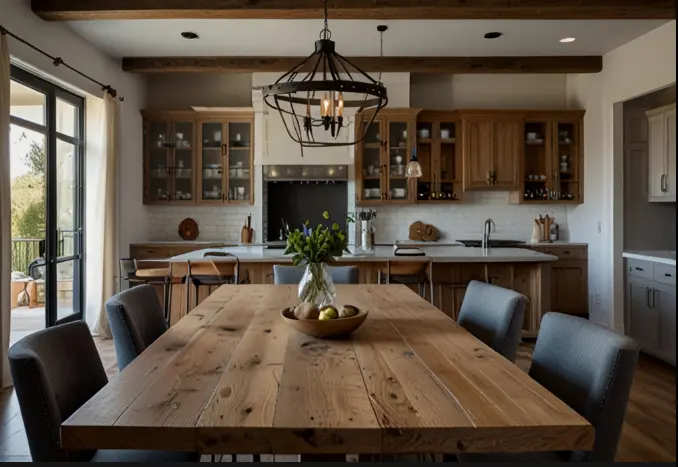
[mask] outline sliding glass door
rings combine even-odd
[[[28,297],[24,295],[22,303],[28,298],[29,308],[44,309],[44,328],[83,318],[83,229],[84,185],[83,181],[84,99],[17,67],[11,67],[11,112],[12,211],[13,242],[12,255],[13,270],[17,279],[22,277]],[[17,312],[17,318],[25,316]],[[28,314],[34,321],[36,316]]]

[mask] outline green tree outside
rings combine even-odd
[[[13,179],[11,187],[12,195],[11,217],[12,221],[12,237],[19,238],[44,238],[45,232],[45,172],[46,158],[44,149],[32,141],[29,151],[24,157],[24,161],[30,172]],[[21,138],[25,138],[25,133]]]

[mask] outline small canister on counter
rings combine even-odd
[[[554,221],[550,226],[549,238],[551,242],[557,241],[559,236],[559,229],[558,225]]]

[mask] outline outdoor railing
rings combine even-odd
[[[27,275],[29,274],[29,264],[36,259],[43,257],[44,253],[41,246],[41,242],[45,239],[33,238],[13,238],[11,241],[11,267],[12,272],[21,272]],[[74,243],[75,239],[74,231],[70,230],[60,230],[58,232],[58,241],[57,245],[58,251],[58,257],[67,256],[72,256],[74,253]]]
[[[11,240],[11,272],[21,272],[28,275],[28,267],[31,262],[37,258],[41,257],[40,246],[42,239],[26,238],[15,238]]]

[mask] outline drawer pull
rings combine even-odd
[[[673,276],[669,273],[665,273],[665,275],[664,273],[665,277],[671,277]]]
[[[635,270],[640,271],[644,271],[644,269],[639,267],[635,267]]]

